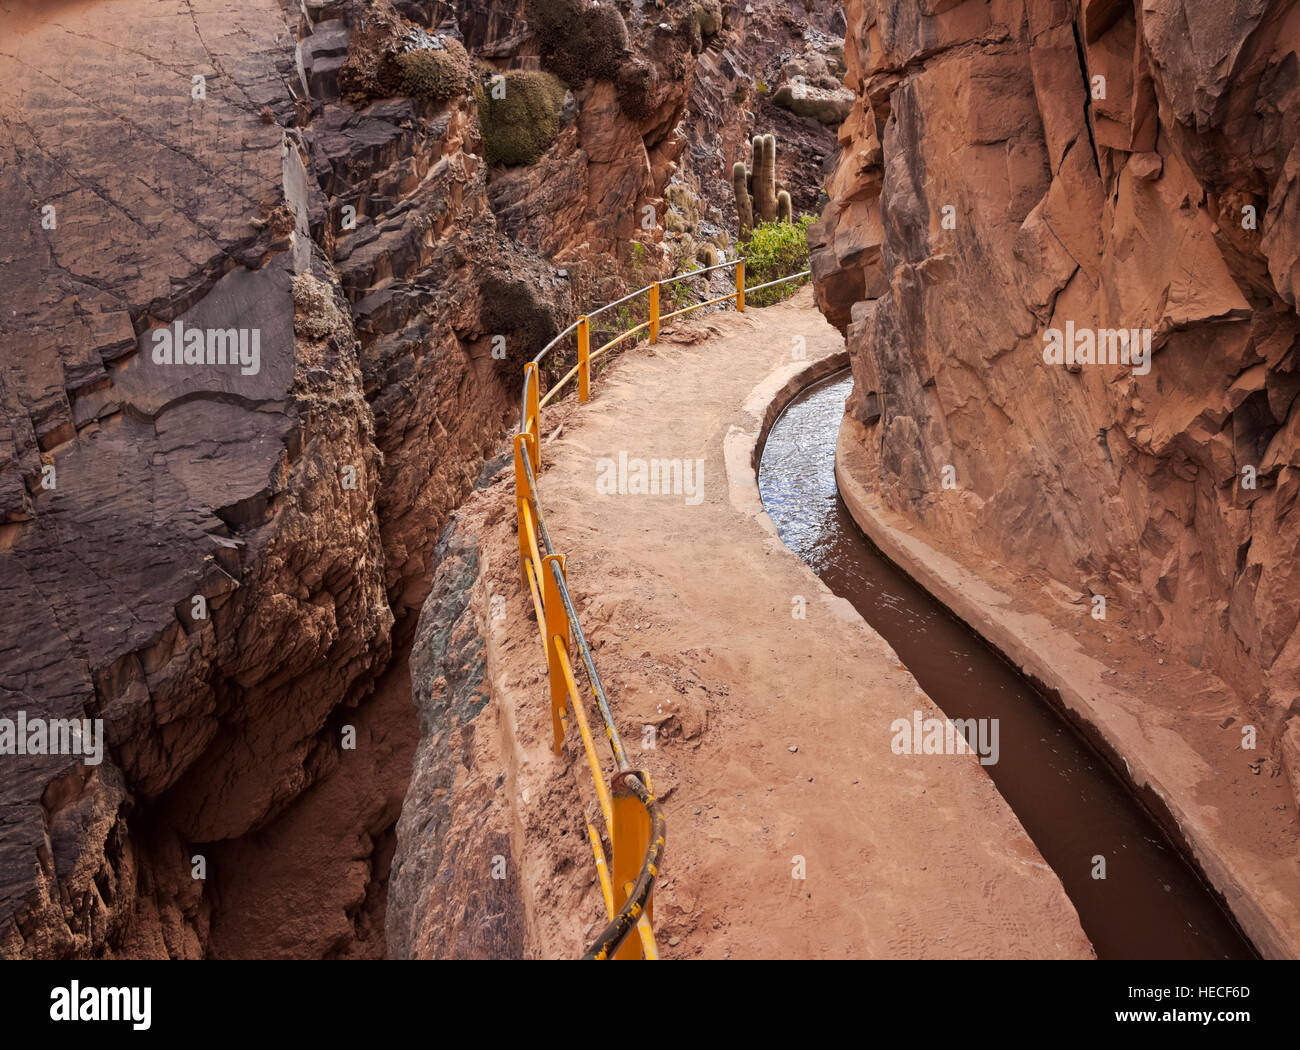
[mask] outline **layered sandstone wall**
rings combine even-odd
[[[1006,565],[1039,568],[1078,591],[1107,598],[1109,618],[1230,682],[1246,719],[1264,727],[1263,746],[1300,787],[1300,362],[1297,357],[1300,227],[1300,6],[1289,0],[992,0],[929,0],[913,6],[847,0],[846,82],[859,99],[840,132],[841,156],[829,186],[831,202],[811,235],[818,302],[849,339],[856,386],[847,410],[862,424],[882,501]],[[1151,365],[1044,362],[1045,337],[1088,329],[1150,330]]]

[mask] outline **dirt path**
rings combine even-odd
[[[1062,888],[973,756],[907,756],[890,753],[893,719],[942,716],[880,637],[782,545],[760,504],[750,458],[765,409],[794,373],[844,348],[803,291],[788,304],[740,316],[730,312],[678,327],[656,347],[638,347],[610,366],[581,410],[569,400],[544,416],[542,498],[556,550],[568,555],[568,576],[626,745],[651,771],[668,819],[668,851],[655,909],[658,940],[666,957],[1088,957],[1092,951]],[[580,762],[575,751],[558,760],[547,753],[542,651],[515,576],[507,616],[490,621],[489,672],[503,708],[496,720],[513,752],[510,788],[523,798],[524,864],[535,943],[567,951],[588,932],[566,927],[563,883],[576,889],[591,877],[592,863],[566,828],[574,866],[551,854],[536,803],[561,806],[555,767]],[[614,485],[622,456],[630,489],[639,459],[702,461],[702,486],[675,495],[603,494],[598,479]],[[504,480],[495,484],[484,551],[495,560],[494,587],[510,579],[511,525]],[[656,748],[644,749],[645,726],[655,726]],[[808,360],[791,360],[800,339]]]

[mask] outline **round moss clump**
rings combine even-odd
[[[524,165],[535,163],[555,139],[566,93],[564,85],[554,76],[546,72],[514,70],[495,78],[486,86],[476,85],[475,94],[478,105],[486,159],[489,164]]]
[[[657,77],[654,66],[642,59],[634,57],[621,64],[615,79],[617,97],[622,111],[633,120],[640,121],[650,116],[657,82]]]
[[[480,282],[480,292],[483,301],[482,324],[484,331],[504,334],[514,337],[507,340],[507,360],[522,362],[555,337],[559,330],[555,304],[550,302],[534,280],[492,274]]]
[[[711,36],[719,32],[722,26],[722,9],[720,0],[702,0],[697,5],[695,11],[696,18],[701,34],[705,36]]]
[[[628,34],[622,14],[614,7],[589,8],[586,13],[584,30],[589,42],[589,63],[590,75],[600,79],[611,79],[615,77],[629,48]]]
[[[445,39],[443,49],[423,49],[408,51],[398,55],[396,60],[403,89],[410,96],[440,101],[445,101],[459,94],[464,90],[469,71],[469,57],[463,46],[455,39]]]
[[[589,78],[614,79],[628,51],[628,33],[622,14],[614,6],[588,7],[584,0],[527,0],[525,12],[528,23],[538,34],[544,64],[568,84],[576,87]]]

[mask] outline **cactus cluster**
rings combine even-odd
[[[740,160],[733,167],[732,179],[741,237],[745,238],[756,224],[778,220],[789,223],[794,221],[791,195],[783,188],[778,192],[776,184],[776,139],[774,134],[753,137],[752,144],[753,169]]]

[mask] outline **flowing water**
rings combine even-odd
[[[1255,954],[1208,888],[1109,765],[1019,673],[888,560],[864,536],[839,498],[834,472],[836,438],[852,379],[843,371],[802,391],[774,424],[762,451],[759,480],[763,503],[786,545],[807,563],[834,593],[848,599],[893,648],[924,690],[950,719],[997,718],[1000,734],[998,761],[985,769],[1063,885],[1100,958],[1252,958]],[[1105,879],[1094,878],[1097,857],[1105,858]],[[925,761],[924,757],[899,757],[897,761]]]

